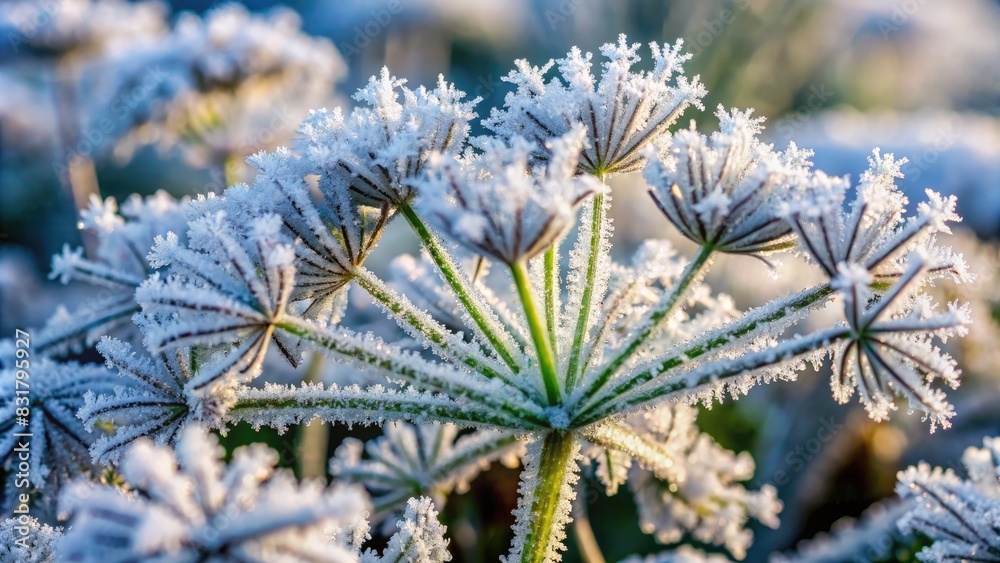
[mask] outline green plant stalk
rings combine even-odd
[[[549,405],[557,405],[560,399],[560,393],[556,370],[555,360],[544,321],[536,306],[526,266],[523,260],[510,265],[510,269],[522,303],[538,359]]]
[[[591,238],[589,242],[590,249],[585,277],[585,283],[580,308],[569,357],[566,375],[566,390],[571,390],[575,384],[584,342],[588,331],[594,283],[597,275],[598,264],[600,257],[601,243],[604,237],[606,224],[604,198],[605,194],[599,194],[593,198],[593,209],[591,219]],[[598,175],[599,179],[603,180],[603,175]]]
[[[690,391],[711,383],[715,383],[759,369],[786,362],[794,358],[829,346],[836,341],[849,336],[849,329],[838,328],[815,332],[785,347],[779,346],[781,354],[777,354],[775,349],[769,348],[732,360],[726,360],[727,364],[725,369],[704,374],[693,380],[683,377],[658,383],[636,393],[622,401],[614,401],[614,404],[600,404],[596,410],[592,408],[581,414],[572,421],[571,427],[583,427],[603,419],[612,414],[625,413],[652,401],[666,401],[675,393],[682,391]]]
[[[437,422],[480,425],[521,430],[527,422],[516,422],[496,413],[473,409],[464,404],[427,404],[420,399],[400,394],[389,396],[342,396],[330,389],[330,395],[326,397],[243,398],[237,401],[227,412],[227,423],[243,421],[258,413],[265,413],[277,419],[289,411],[299,411],[302,420],[318,419],[330,422],[342,422],[346,419],[357,421],[363,420],[385,422],[400,420],[419,422],[430,420]]]
[[[559,242],[555,242],[547,249],[544,255],[544,293],[546,322],[550,341],[555,357],[558,358],[557,319],[557,304],[559,293]]]
[[[641,347],[660,325],[672,313],[695,280],[702,276],[709,264],[714,250],[712,246],[707,245],[699,248],[698,252],[683,272],[667,298],[657,304],[650,314],[649,318],[640,330],[616,356],[609,362],[605,366],[601,373],[587,391],[586,396],[590,396],[606,384],[617,370],[633,356],[637,350]]]
[[[549,547],[548,543],[556,524],[556,512],[561,499],[563,484],[574,460],[575,437],[569,432],[554,431],[545,436],[539,463],[538,485],[533,496],[531,512],[533,518],[530,529],[522,554],[522,563],[543,563]]]
[[[520,367],[514,357],[502,341],[498,333],[503,329],[490,322],[488,313],[481,310],[471,295],[472,288],[467,285],[460,274],[456,269],[454,262],[442,246],[437,238],[408,203],[404,201],[398,208],[419,238],[442,274],[444,278],[476,325],[505,364],[515,373],[519,372]],[[504,330],[513,337],[512,333]]]
[[[465,399],[496,414],[498,418],[505,417],[507,422],[496,425],[502,427],[517,427],[511,423],[516,420],[528,425],[546,426],[547,421],[520,407],[513,401],[498,402],[495,397],[450,381],[444,381],[411,366],[396,365],[396,360],[388,355],[373,354],[369,351],[354,347],[333,336],[315,330],[307,323],[295,317],[286,317],[283,321],[276,324],[276,328],[303,339],[329,351],[390,373],[404,380],[419,382],[423,385],[433,387],[435,391],[446,393],[450,396]]]
[[[435,345],[454,354],[468,367],[490,378],[498,378],[510,382],[510,378],[505,376],[464,351],[455,349],[449,340],[450,333],[442,326],[431,319],[427,319],[425,313],[409,304],[394,298],[391,291],[377,278],[369,271],[359,267],[354,277],[354,281],[376,301],[384,306],[399,320],[420,333]]]

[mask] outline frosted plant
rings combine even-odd
[[[897,530],[897,521],[909,511],[913,509],[912,501],[899,502],[895,499],[875,504],[866,510],[859,519],[844,518],[834,523],[832,530],[828,533],[821,533],[809,540],[803,541],[798,544],[794,553],[785,553],[776,555],[771,559],[775,563],[839,563],[845,561],[874,560],[888,560],[892,555],[894,547],[906,543],[909,538]]]
[[[350,551],[330,541],[327,530],[348,525],[363,517],[368,501],[358,490],[336,487],[325,489],[319,482],[297,484],[288,471],[275,472],[277,454],[260,444],[237,448],[228,467],[219,462],[223,452],[215,437],[195,425],[185,429],[175,452],[144,440],[133,445],[122,463],[122,474],[129,488],[125,491],[113,487],[79,483],[62,495],[61,508],[71,516],[68,530],[58,548],[67,561],[84,561],[153,559],[175,561],[352,561]]]
[[[82,55],[137,38],[155,37],[165,32],[165,5],[156,1],[130,2],[123,0],[64,0],[52,3],[43,3],[26,0],[13,0],[5,3],[0,15],[0,28],[6,39],[4,47],[17,53],[25,47],[37,56],[61,56],[67,54]]]
[[[744,557],[753,535],[743,527],[750,516],[771,527],[777,527],[781,505],[772,486],[766,486],[759,492],[747,491],[735,482],[751,479],[755,465],[747,452],[737,455],[722,448],[709,436],[701,433],[695,425],[696,409],[683,405],[662,405],[648,411],[630,416],[621,423],[598,426],[586,435],[596,444],[609,444],[591,453],[599,465],[598,475],[612,493],[620,482],[627,481],[634,494],[643,531],[654,534],[660,543],[675,544],[687,533],[703,543],[723,545],[738,558]]]
[[[49,526],[40,522],[34,517],[25,516],[21,518],[9,518],[0,523],[0,561],[5,561],[25,563],[54,563],[56,559],[55,546],[62,533],[62,528]]]
[[[458,427],[448,424],[411,425],[406,423],[394,423],[386,426],[384,436],[365,444],[353,438],[347,438],[338,449],[331,463],[330,473],[342,482],[357,482],[365,484],[373,494],[374,509],[372,519],[377,522],[394,513],[413,496],[431,494],[438,508],[443,506],[445,497],[453,491],[463,493],[467,491],[471,480],[493,461],[499,459],[511,466],[511,457],[515,464],[521,444],[513,434],[493,431],[480,431],[458,437]]]
[[[961,458],[969,478],[961,479],[952,469],[932,468],[924,462],[899,473],[896,491],[903,498],[912,499],[912,509],[900,518],[898,527],[905,532],[915,532],[930,538],[934,543],[917,555],[923,561],[1000,561],[1000,438],[985,438],[982,448],[969,447]]]
[[[98,292],[87,297],[82,305],[71,311],[61,307],[35,336],[33,350],[43,354],[58,354],[81,351],[84,346],[91,346],[103,335],[110,333],[135,334],[129,318],[140,309],[133,297],[134,291],[153,270],[145,258],[155,237],[184,230],[186,219],[183,211],[187,200],[175,200],[162,190],[144,199],[136,195],[129,197],[119,211],[117,202],[113,197],[102,201],[96,196],[91,197],[90,206],[81,213],[80,227],[93,233],[97,238],[96,258],[84,258],[84,248],[71,249],[67,244],[61,253],[53,256],[50,277],[63,283],[80,282],[99,288]]]
[[[483,464],[515,452],[523,466],[508,561],[559,561],[582,464],[594,464],[610,493],[627,483],[638,500],[643,528],[668,543],[691,537],[742,557],[751,540],[750,519],[775,527],[780,504],[770,486],[754,492],[740,485],[754,472],[750,456],[725,450],[695,427],[693,404],[738,397],[759,383],[789,380],[834,354],[838,399],[857,387],[873,418],[884,418],[898,395],[943,427],[952,413],[941,393],[928,388],[935,378],[956,385],[959,373],[931,341],[965,331],[966,312],[958,303],[936,314],[923,286],[945,274],[957,283],[968,279],[959,256],[931,242],[954,219],[953,202],[931,195],[910,220],[892,183],[897,161],[874,155],[873,171],[863,177],[858,206],[840,214],[846,184],[813,171],[802,149],[775,152],[757,138],[762,124],[747,112],[721,111],[721,130],[705,136],[690,128],[672,138],[666,128],[703,94],[699,84],[680,75],[680,50],[655,47],[652,73],[632,73],[637,47],[622,42],[603,49],[609,60],[597,85],[578,50],[560,63],[565,84],[525,65],[511,77],[519,86],[486,123],[496,136],[467,140],[475,103],[441,79],[436,89],[407,89],[386,70],[357,95],[358,109],[314,112],[300,129],[304,137],[296,148],[256,154],[250,161],[259,171],[252,187],[240,184],[189,205],[186,237],[173,232],[156,238],[147,256],[154,271],[135,292],[145,352],[109,339],[99,349],[122,375],[120,388],[89,393],[79,415],[89,428],[114,427],[114,434],[96,441],[91,451],[101,463],[118,463],[128,482],[137,467],[120,453],[127,447],[158,451],[140,436],[175,446],[186,465],[186,427],[203,426],[224,430],[240,422],[279,429],[310,421],[385,426],[385,435],[365,446],[349,440],[330,465],[341,478],[367,485],[376,495],[376,520],[400,508],[406,497],[460,489]],[[829,280],[742,312],[702,281],[718,252],[764,255],[794,245],[825,271]],[[628,265],[611,261],[610,193],[602,179],[644,167],[666,219],[700,246],[689,260],[664,241],[647,241]],[[402,269],[436,274],[441,280],[389,284],[365,264],[394,216],[402,214],[425,258]],[[253,385],[271,348],[294,364],[307,349],[364,374],[339,385]],[[409,502],[401,530],[382,557],[447,558],[431,500]],[[348,287],[364,292],[400,330],[364,334],[338,313]],[[787,335],[807,315],[840,298],[845,320]],[[496,263],[490,278],[463,268],[450,243]],[[343,523],[337,545],[358,547],[368,528]],[[560,251],[579,213],[583,218],[569,252]],[[189,522],[178,527],[176,546],[188,541]]]
[[[196,392],[211,387],[226,388],[229,382],[250,380],[258,374],[270,341],[294,365],[298,360],[295,337],[275,330],[284,317],[294,282],[295,271],[293,246],[283,242],[280,231],[281,219],[278,215],[264,215],[239,228],[227,220],[224,211],[200,217],[190,223],[189,246],[181,246],[176,235],[158,237],[150,255],[150,263],[157,267],[169,267],[170,275],[164,280],[156,273],[136,291],[135,299],[144,308],[137,320],[144,329],[146,343],[153,352],[175,351],[197,346],[205,358],[201,367],[187,384]],[[224,346],[215,355],[207,348],[217,344]],[[209,390],[219,397],[224,392]]]
[[[503,110],[494,109],[483,124],[500,138],[507,139],[520,136],[536,143],[536,155],[548,159],[545,143],[550,139],[565,134],[577,124],[583,125],[587,144],[578,161],[580,170],[601,176],[636,171],[645,163],[645,148],[652,146],[655,152],[661,152],[669,146],[669,127],[689,105],[699,106],[705,90],[696,77],[692,81],[682,74],[681,65],[691,57],[681,52],[682,40],[672,46],[650,43],[654,67],[650,72],[633,71],[632,67],[640,61],[638,44],[629,44],[624,33],[616,43],[602,45],[601,54],[608,60],[603,64],[600,81],[591,73],[592,55],[573,48],[563,59],[549,62],[541,67],[533,67],[525,60],[516,61],[516,69],[503,78],[518,88],[506,96]],[[546,82],[545,76],[553,67],[557,67],[559,75]]]
[[[29,359],[30,365],[23,360],[0,371],[1,390],[0,395],[0,431],[4,432],[0,445],[0,472],[5,478],[5,511],[9,510],[18,497],[18,492],[32,492],[33,501],[46,505],[50,504],[58,490],[73,477],[99,471],[88,451],[95,437],[86,430],[75,414],[84,404],[83,393],[109,394],[113,392],[116,382],[114,374],[102,366],[74,363],[59,363],[46,359]]]
[[[882,155],[876,148],[869,160],[870,168],[863,174],[854,201],[844,210],[848,182],[820,174],[814,175],[811,187],[794,200],[783,205],[783,213],[798,235],[807,257],[818,265],[831,278],[837,276],[840,263],[856,263],[880,278],[896,277],[902,273],[906,257],[916,248],[923,247],[933,256],[931,269],[934,276],[949,274],[958,282],[968,281],[968,274],[962,257],[953,253],[949,247],[940,247],[935,244],[936,233],[951,233],[946,223],[960,220],[955,211],[956,201],[954,197],[945,198],[930,190],[926,192],[928,200],[918,205],[917,215],[908,219],[904,215],[907,199],[895,185],[894,180],[903,176],[901,169],[907,159],[895,159],[893,154]]]
[[[332,85],[346,73],[344,63],[330,42],[301,33],[299,16],[288,8],[275,9],[264,15],[252,14],[239,4],[229,3],[211,10],[203,16],[183,12],[160,50],[149,54],[151,60],[169,70],[179,82],[175,93],[165,105],[160,116],[135,133],[139,140],[156,139],[165,147],[180,145],[190,160],[200,164],[238,166],[241,158],[290,138],[296,124],[310,106],[326,103],[333,97]]]
[[[834,281],[834,287],[843,294],[850,335],[845,342],[837,345],[834,352],[832,384],[835,399],[845,403],[857,388],[862,402],[873,419],[882,421],[895,406],[892,395],[897,394],[907,399],[911,410],[919,410],[930,420],[932,433],[937,423],[947,428],[954,411],[941,390],[932,390],[928,385],[938,379],[953,388],[958,386],[959,371],[954,360],[934,345],[931,339],[934,335],[946,340],[950,336],[966,334],[969,320],[969,311],[955,303],[949,305],[947,312],[935,312],[929,296],[910,296],[919,282],[919,276],[928,270],[928,258],[921,250],[910,254],[910,264],[897,282],[872,304],[869,286],[874,279],[867,270],[855,264],[840,263],[840,274]]]
[[[693,242],[728,253],[760,255],[788,249],[794,246],[791,227],[775,213],[778,206],[801,191],[807,177],[809,151],[800,151],[792,143],[784,154],[775,153],[755,137],[761,130],[762,119],[751,118],[750,112],[726,111],[720,106],[717,113],[721,128],[709,138],[692,129],[679,131],[675,136],[667,159],[653,158],[645,170],[645,178],[652,187],[650,193],[659,208],[677,229]]]
[[[463,147],[469,131],[469,121],[477,116],[472,109],[479,100],[463,101],[466,95],[440,77],[436,88],[432,91],[420,86],[415,91],[405,87],[406,81],[392,76],[387,68],[383,68],[379,76],[371,78],[367,86],[356,93],[354,99],[364,105],[355,109],[345,118],[339,107],[333,111],[321,110],[313,112],[299,130],[304,135],[303,152],[317,168],[316,172],[321,175],[320,189],[342,197],[347,195],[341,186],[347,185],[350,193],[376,205],[388,204],[406,208],[414,194],[412,183],[418,176],[427,158],[434,152],[453,152]]]

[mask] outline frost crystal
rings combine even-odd
[[[682,41],[673,46],[650,43],[654,66],[651,72],[632,71],[632,67],[641,60],[638,53],[639,44],[628,44],[625,35],[621,35],[617,44],[609,43],[602,46],[601,53],[606,59],[600,81],[591,73],[592,55],[573,48],[564,59],[549,62],[541,67],[533,67],[525,60],[516,61],[516,69],[503,78],[517,87],[506,96],[503,110],[493,109],[484,126],[502,139],[522,137],[534,142],[535,156],[544,159],[552,157],[547,142],[551,139],[565,134],[581,123],[585,129],[586,145],[578,160],[579,170],[594,174],[618,174],[638,170],[645,162],[646,146],[662,153],[669,145],[669,127],[689,105],[701,106],[699,99],[706,94],[697,77],[690,80],[682,74],[681,65],[692,56],[681,53]],[[557,67],[559,75],[546,82],[545,76],[553,67]]]
[[[96,463],[112,465],[127,485],[83,486],[62,496],[73,519],[63,544],[68,560],[293,561],[444,561],[450,558],[436,508],[496,459],[523,464],[508,561],[559,562],[582,464],[591,463],[609,495],[628,485],[636,500],[643,529],[665,543],[689,538],[746,556],[753,521],[774,528],[781,505],[772,486],[747,490],[755,465],[749,454],[727,451],[696,427],[694,404],[744,396],[755,384],[789,380],[834,353],[833,395],[844,402],[857,390],[872,417],[883,420],[902,395],[935,426],[947,426],[953,410],[933,383],[958,384],[956,363],[931,341],[965,333],[970,311],[956,301],[939,313],[925,289],[933,279],[970,280],[962,257],[934,240],[955,219],[955,202],[932,193],[905,219],[905,199],[894,185],[903,161],[875,152],[849,209],[842,209],[848,184],[811,170],[810,153],[793,145],[780,154],[758,140],[761,124],[747,112],[719,110],[720,130],[706,137],[693,126],[672,136],[667,129],[687,106],[698,105],[705,89],[680,74],[681,48],[652,44],[653,70],[635,71],[638,48],[622,39],[601,49],[607,60],[599,79],[590,73],[590,56],[574,49],[558,63],[558,77],[521,61],[507,79],[518,87],[484,123],[494,136],[467,139],[475,103],[441,78],[435,89],[409,89],[385,70],[356,95],[357,109],[312,112],[295,147],[254,153],[255,179],[181,205],[159,196],[115,209],[114,201],[95,202],[82,221],[101,238],[96,260],[68,250],[54,260],[54,276],[103,283],[116,295],[113,305],[54,316],[41,342],[56,353],[115,329],[97,348],[112,369],[32,360],[32,476],[39,487]],[[191,68],[196,83],[168,109],[170,134],[190,135],[193,150],[225,162],[254,151],[232,144],[243,120],[257,117],[257,89],[303,88],[293,98],[311,99],[313,58],[330,56],[329,45],[301,41],[297,22],[280,12],[263,19],[226,5],[201,18],[184,15],[160,55]],[[329,465],[339,480],[364,485],[376,496],[371,507],[360,490],[296,484],[287,473],[274,473],[276,454],[260,446],[237,450],[228,468],[217,461],[222,451],[203,428],[225,431],[242,422],[283,430],[313,421],[383,426],[383,435],[367,443],[348,438]],[[828,279],[745,311],[703,282],[720,252],[763,256],[795,245]],[[601,179],[645,167],[654,200],[672,224],[700,248],[688,259],[665,241],[644,241],[630,264],[612,261],[611,199]],[[996,506],[975,501],[947,475],[926,479],[917,471],[905,482],[952,488],[935,503],[962,508],[939,516],[948,535],[934,549],[971,553],[969,541],[995,546]],[[294,365],[307,352],[311,372],[301,384],[253,384],[271,347]],[[394,238],[388,283],[375,247],[394,216],[402,215],[412,239]],[[382,554],[363,547],[370,531],[365,508],[384,532],[390,516],[406,511]],[[840,296],[847,321],[817,327],[802,321]],[[7,371],[0,430],[18,424],[12,371]],[[989,499],[996,497],[996,470],[977,453],[973,479],[990,474]],[[321,359],[337,363],[339,385],[316,383]],[[133,311],[145,351],[116,325]],[[653,560],[712,560],[689,549]],[[14,442],[6,439],[2,469],[11,473]],[[580,227],[568,253],[560,244],[580,216]],[[965,509],[978,510],[970,526],[953,519]],[[419,241],[420,260],[397,250]],[[327,59],[315,77],[329,77],[337,63]],[[456,257],[442,233],[465,247]]]
[[[917,557],[923,561],[1000,561],[1000,438],[985,438],[983,448],[968,447],[962,459],[968,473],[968,479],[961,479],[951,469],[933,468],[924,463],[899,473],[896,491],[903,498],[913,499],[913,509],[899,520],[899,528],[905,532],[918,532],[930,538],[934,543],[919,553]]]
[[[275,471],[277,453],[260,444],[237,448],[228,467],[221,463],[222,450],[215,437],[195,425],[186,429],[177,443],[176,453],[145,440],[132,445],[122,465],[122,475],[129,487],[128,493],[107,485],[78,484],[63,494],[60,505],[72,517],[60,550],[69,561],[92,561],[152,559],[176,561],[353,561],[351,553],[331,541],[326,531],[361,519],[368,502],[361,491],[337,487],[326,489],[318,482],[297,484],[289,471]]]
[[[85,395],[85,405],[76,413],[90,431],[99,424],[112,423],[116,426],[114,436],[100,436],[91,447],[92,456],[100,463],[116,463],[124,450],[136,440],[146,436],[152,438],[159,444],[173,445],[190,416],[216,421],[222,408],[221,396],[202,401],[196,394],[189,398],[185,386],[191,375],[190,351],[161,352],[151,358],[135,354],[129,344],[106,337],[97,347],[109,367],[117,370],[120,376],[129,379],[114,386],[113,393],[90,391]]]
[[[844,204],[847,188],[847,180],[830,178],[818,172],[811,178],[809,187],[783,207],[783,214],[799,237],[801,249],[831,278],[838,276],[838,267],[842,262],[855,263],[870,271],[877,278],[889,278],[901,275],[908,254],[917,248],[924,248],[933,257],[931,271],[939,275],[948,274],[957,282],[967,281],[970,277],[961,256],[953,253],[950,248],[935,246],[934,235],[938,233],[950,233],[947,223],[961,220],[955,212],[955,197],[945,198],[929,190],[925,191],[929,200],[918,205],[917,214],[909,219],[904,217],[907,199],[895,185],[895,179],[902,177],[901,167],[908,161],[875,150],[869,160],[870,168],[862,175],[855,199],[845,211]]]
[[[623,425],[611,425],[595,428],[587,437],[602,447],[589,454],[607,467],[613,464],[628,470],[628,482],[638,506],[642,529],[663,543],[676,543],[688,533],[700,542],[723,545],[738,558],[743,558],[752,540],[752,533],[744,528],[750,516],[770,527],[778,527],[777,515],[782,506],[773,487],[768,485],[757,492],[748,491],[737,483],[753,477],[754,463],[747,453],[735,454],[722,448],[709,436],[700,432],[695,424],[696,409],[682,405],[665,405],[627,418]],[[598,474],[608,475],[611,471],[605,469]]]
[[[61,539],[63,531],[61,527],[54,527],[41,523],[34,517],[23,516],[23,517],[5,519],[0,525],[0,561],[23,563],[56,563],[56,544]]]

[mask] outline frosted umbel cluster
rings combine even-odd
[[[651,44],[652,71],[637,71],[641,50],[623,37],[601,49],[600,77],[591,73],[591,56],[573,48],[564,59],[536,68],[521,60],[507,79],[516,87],[483,123],[491,135],[469,139],[477,104],[442,78],[434,88],[410,88],[385,69],[356,95],[357,108],[312,111],[295,146],[252,156],[255,180],[189,201],[131,200],[119,213],[113,200],[95,202],[83,220],[100,238],[98,257],[67,249],[54,260],[54,276],[109,286],[120,297],[104,308],[60,312],[44,331],[47,385],[33,395],[64,427],[43,428],[53,445],[37,452],[40,475],[70,454],[79,472],[97,475],[108,465],[125,483],[92,485],[84,502],[78,485],[63,496],[72,521],[61,547],[85,559],[96,553],[94,537],[107,538],[119,552],[198,560],[275,560],[448,560],[437,510],[495,460],[523,467],[513,519],[514,538],[504,561],[555,562],[562,556],[582,471],[594,472],[610,495],[628,489],[635,497],[642,529],[666,544],[690,538],[742,558],[752,541],[752,521],[776,528],[781,507],[773,487],[747,488],[755,467],[748,453],[729,452],[697,428],[693,404],[738,397],[759,383],[794,380],[805,368],[833,358],[833,396],[844,403],[856,392],[873,419],[884,420],[901,400],[936,427],[948,427],[954,412],[940,386],[957,387],[960,371],[936,342],[965,333],[970,315],[960,302],[938,307],[923,290],[931,280],[967,281],[964,261],[936,239],[957,218],[953,202],[930,191],[912,215],[895,183],[902,161],[876,150],[857,188],[812,169],[809,151],[791,145],[780,151],[758,139],[764,125],[749,110],[719,109],[720,130],[702,134],[695,124],[672,133],[668,129],[706,93],[698,79],[684,76],[682,47]],[[336,483],[330,490],[274,471],[275,455],[259,445],[236,451],[227,467],[206,428],[224,432],[239,423],[278,428],[314,421],[382,426],[385,434],[367,443],[349,438],[328,463]],[[780,274],[777,251],[794,251],[826,274],[826,281],[742,312],[703,281],[719,253],[759,257]],[[647,240],[625,264],[612,260],[609,176],[641,170],[666,221],[699,247],[687,258],[665,240]],[[337,385],[263,383],[259,377],[277,364],[321,356],[350,369]],[[385,231],[394,221],[421,246],[421,257],[397,256],[387,281],[368,263]],[[363,293],[387,318],[376,333],[360,329],[345,308],[347,291]],[[54,356],[95,343],[108,366],[59,363]],[[829,304],[843,312],[839,323],[806,332],[799,320]],[[370,534],[363,510],[379,530],[396,534],[381,555],[361,547]],[[188,30],[196,37],[221,33],[243,16],[231,12]],[[916,472],[905,481],[966,491],[949,476]],[[656,560],[703,560],[700,553],[683,549]],[[53,496],[64,480],[53,470],[41,496]],[[14,399],[5,395],[0,423],[12,425]],[[4,468],[13,462],[10,444],[3,443]],[[228,528],[210,527],[225,512]]]

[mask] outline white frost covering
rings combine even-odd
[[[21,518],[9,518],[0,522],[0,561],[15,563],[56,563],[56,558],[55,546],[62,536],[63,532],[63,527],[54,527],[42,523],[33,517],[25,516]]]
[[[552,157],[546,143],[551,139],[565,134],[576,124],[584,124],[586,147],[579,157],[578,169],[592,173],[615,174],[638,170],[645,162],[645,148],[652,147],[655,152],[663,152],[670,144],[668,127],[691,105],[701,108],[700,99],[707,93],[697,78],[690,79],[684,75],[680,66],[692,56],[681,53],[682,40],[673,45],[649,43],[653,64],[652,72],[635,71],[631,68],[640,62],[638,43],[629,44],[624,33],[616,43],[607,43],[600,48],[605,60],[599,80],[591,73],[592,53],[585,54],[575,47],[563,58],[535,68],[524,59],[515,61],[516,68],[502,79],[516,85],[516,90],[506,95],[503,109],[493,109],[483,125],[501,139],[510,140],[518,136],[535,142],[535,157],[545,160]],[[558,70],[558,75],[545,80],[553,66]]]
[[[577,126],[562,136],[547,141],[551,154],[546,166],[531,166],[529,156],[536,146],[520,137],[514,137],[508,146],[499,140],[485,141],[482,154],[461,159],[438,156],[432,159],[430,174],[421,185],[423,210],[457,241],[473,250],[508,264],[531,258],[564,236],[574,221],[576,208],[589,196],[603,191],[604,187],[590,176],[574,176],[576,162],[585,142],[583,126]]]
[[[961,458],[969,476],[963,480],[952,469],[932,468],[924,462],[899,473],[896,491],[901,497],[913,500],[912,509],[899,520],[899,528],[906,533],[921,533],[935,542],[920,552],[917,557],[926,562],[961,560],[986,561],[1000,561],[1000,438],[985,438],[982,448],[969,447]]]
[[[871,292],[869,288],[872,278],[868,271],[857,265],[840,264],[838,277],[832,283],[843,295],[850,338],[834,347],[831,385],[835,399],[842,403],[847,402],[857,388],[861,401],[872,418],[877,421],[886,419],[890,411],[895,409],[894,396],[906,397],[910,410],[923,412],[932,432],[938,424],[947,429],[955,412],[940,389],[931,389],[930,384],[938,380],[953,388],[958,388],[960,372],[956,361],[933,343],[934,336],[945,342],[950,336],[961,336],[968,332],[970,317],[969,306],[951,302],[945,312],[936,312],[931,297],[925,294],[914,295],[931,265],[922,250],[910,255],[909,263],[897,282],[877,301],[869,306]]]
[[[355,554],[331,541],[327,531],[361,519],[369,504],[362,491],[341,487],[324,488],[319,482],[297,483],[289,471],[275,471],[277,453],[260,444],[237,448],[228,467],[220,461],[223,451],[216,438],[197,425],[185,429],[175,452],[146,440],[137,442],[129,451],[122,465],[122,475],[129,488],[128,493],[109,485],[77,484],[62,496],[62,509],[72,517],[59,551],[69,560],[93,562],[124,559],[151,559],[175,561],[220,561],[355,562]]]
[[[132,339],[136,332],[129,320],[138,307],[133,297],[134,292],[153,269],[147,261],[146,256],[156,237],[186,230],[185,210],[188,202],[185,198],[178,201],[162,190],[144,199],[133,193],[119,208],[117,200],[110,197],[103,200],[96,196],[91,197],[89,207],[81,211],[80,227],[92,233],[97,239],[97,255],[93,259],[84,257],[84,249],[64,246],[62,252],[53,256],[49,279],[57,279],[63,284],[82,283],[94,286],[93,294],[71,311],[62,306],[34,336],[33,352],[56,355],[80,351],[86,346],[91,346],[104,335],[111,333]]]
[[[725,110],[721,105],[716,113],[720,123],[719,130],[706,137],[693,128],[678,131],[665,158],[651,157],[643,175],[652,188],[650,194],[662,212],[683,235],[696,243],[713,245],[721,252],[759,255],[788,249],[794,245],[791,229],[778,213],[779,207],[804,189],[809,175],[811,151],[801,150],[792,142],[783,153],[775,152],[756,137],[762,131],[761,118],[751,118],[752,111]]]
[[[443,507],[448,495],[454,492],[461,494],[467,492],[471,481],[494,461],[499,460],[508,466],[516,466],[523,449],[522,444],[513,434],[487,430],[483,430],[459,436],[457,426],[450,424],[432,424],[414,425],[399,422],[385,425],[383,436],[367,443],[348,437],[338,448],[330,463],[330,473],[340,481],[362,483],[373,495],[374,510],[372,517],[375,524],[397,512],[410,497],[416,495],[430,496],[438,508]]]
[[[115,374],[103,366],[32,358],[29,372],[14,368],[14,363],[0,372],[0,461],[9,494],[4,495],[4,509],[9,510],[16,501],[18,491],[24,491],[24,485],[15,486],[16,481],[27,480],[19,464],[27,462],[30,485],[54,493],[44,500],[51,500],[64,484],[81,473],[86,475],[99,470],[91,461],[88,449],[96,438],[84,430],[84,424],[74,415],[84,404],[84,394],[92,391],[98,393],[112,393],[117,382]],[[15,433],[31,434],[26,437],[17,437]],[[28,373],[29,377],[18,377],[18,373]],[[26,443],[28,458],[23,458]],[[31,400],[26,409],[26,396]]]
[[[746,526],[751,517],[775,529],[782,504],[777,498],[775,488],[767,484],[759,491],[749,491],[738,483],[753,477],[754,461],[747,452],[736,454],[721,447],[708,435],[700,432],[695,423],[697,409],[674,403],[628,417],[622,424],[607,424],[593,429],[586,436],[595,444],[587,454],[598,462],[598,475],[612,495],[626,478],[638,506],[641,528],[662,543],[675,544],[687,534],[701,542],[723,546],[739,559],[744,558],[753,536]]]

